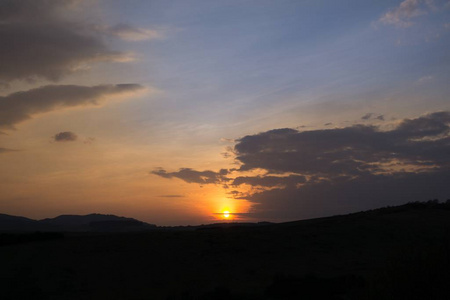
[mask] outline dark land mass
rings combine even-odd
[[[340,216],[284,223],[237,224],[233,223],[169,228],[148,225],[147,230],[122,232],[124,226],[139,226],[134,219],[110,219],[67,216],[44,222],[24,218],[16,221],[24,224],[53,225],[66,218],[65,226],[85,226],[86,231],[62,232],[58,229],[51,232],[5,232],[0,234],[0,299],[7,299],[311,299],[343,300],[348,299],[450,299],[450,202],[429,201],[425,203],[415,203]],[[0,224],[5,224],[13,221],[10,216],[0,215]],[[97,230],[96,226],[105,227],[109,230]],[[100,225],[95,222],[107,222]]]
[[[120,217],[113,215],[96,214],[82,215],[63,215],[53,218],[49,218],[41,220],[34,220],[22,217],[0,214],[0,232],[31,232],[35,231],[58,232],[129,232],[144,231],[156,228],[156,225],[145,223],[132,218]]]

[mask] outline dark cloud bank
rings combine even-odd
[[[1,0],[0,5],[0,39],[1,43],[0,52],[1,61],[0,76],[0,82],[7,83],[13,80],[26,80],[45,79],[54,81],[92,62],[105,61],[127,61],[127,54],[110,50],[105,43],[105,33],[98,29],[102,26],[92,24],[81,18],[84,14],[82,4],[88,1],[68,0],[51,1],[47,0]]]
[[[283,220],[316,217],[337,214],[413,201],[420,201],[436,198],[443,200],[450,197],[450,112],[437,112],[414,119],[405,119],[392,130],[384,131],[374,126],[358,125],[344,128],[303,131],[291,129],[278,129],[247,136],[237,140],[234,150],[240,168],[233,173],[258,169],[266,170],[266,175],[252,177],[244,176],[230,177],[230,170],[222,170],[218,172],[187,169],[169,173],[162,169],[152,173],[167,178],[179,178],[187,182],[206,183],[225,183],[237,187],[243,184],[260,187],[249,194],[233,193],[235,197],[247,200],[253,203],[251,214],[256,217]]]

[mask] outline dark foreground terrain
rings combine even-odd
[[[450,213],[449,204],[429,202],[411,204],[342,216],[278,224],[268,224],[256,226],[224,225],[173,230],[163,229],[131,233],[4,233],[0,234],[0,299],[329,299],[450,299]]]

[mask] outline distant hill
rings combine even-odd
[[[34,231],[51,231],[60,232],[64,231],[75,232],[122,232],[147,230],[156,228],[156,225],[145,223],[132,218],[121,217],[113,215],[98,214],[80,215],[63,215],[53,218],[48,218],[41,220],[34,220],[23,217],[0,214],[0,231],[6,232],[15,231],[27,232]]]
[[[39,223],[38,221],[18,216],[13,216],[4,214],[0,214],[0,231],[44,231],[50,229],[48,225]]]
[[[63,226],[81,226],[88,225],[92,222],[112,221],[135,220],[131,218],[120,217],[113,215],[109,215],[99,214],[93,213],[95,214],[83,215],[61,215],[57,217],[53,218],[47,218],[39,221],[43,223],[56,225]]]

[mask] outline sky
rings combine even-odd
[[[279,222],[335,215],[415,201],[450,198],[450,0],[360,1],[282,0],[278,1],[114,0],[0,0],[0,213],[39,219],[66,214],[104,213],[130,217],[158,225],[194,225],[225,221],[266,221]]]

